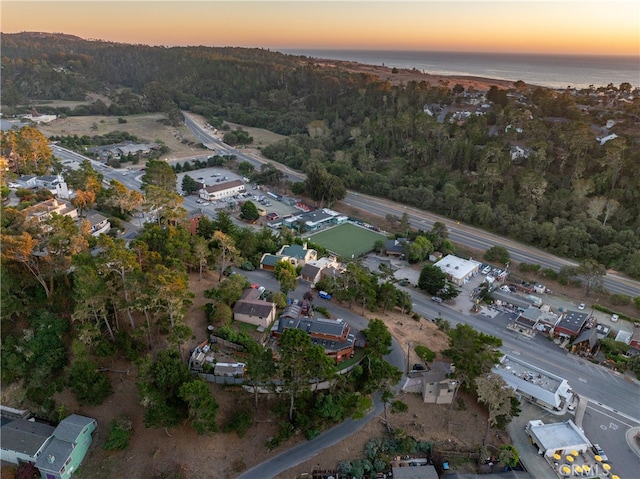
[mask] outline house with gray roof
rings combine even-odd
[[[47,424],[28,420],[28,419],[19,418],[19,419],[10,420],[3,424],[0,430],[1,437],[0,452],[0,459],[7,462],[18,465],[23,462],[35,463],[51,440],[53,432],[55,428]]]
[[[1,459],[12,463],[27,462],[34,464],[44,479],[69,479],[78,468],[83,460],[92,441],[92,434],[97,426],[97,420],[88,417],[72,414],[60,422],[56,428],[48,425],[23,419],[15,419],[2,426]]]
[[[452,402],[459,384],[457,380],[449,378],[454,369],[451,364],[442,362],[434,362],[429,365],[429,369],[425,371],[413,371],[409,372],[402,388],[403,392],[421,393],[424,403],[439,404],[449,404]]]
[[[271,331],[272,336],[278,338],[283,334],[285,330],[294,328],[302,330],[308,333],[311,337],[312,343],[322,346],[326,354],[334,359],[338,363],[345,359],[351,357],[354,352],[356,340],[355,335],[351,333],[350,325],[342,319],[335,319],[300,317],[301,308],[297,305],[289,305],[274,325]]]
[[[34,465],[39,469],[43,477],[47,479],[69,479],[80,465],[92,441],[92,432],[97,428],[97,420],[76,414],[72,414],[60,422],[53,433],[52,439]]]
[[[257,289],[249,288],[243,292],[242,297],[234,304],[233,311],[235,320],[246,323],[266,328],[275,320],[276,310],[276,304],[260,299],[261,294]]]
[[[405,238],[398,238],[396,239],[390,239],[385,242],[385,253],[387,256],[402,257],[405,253],[405,248],[408,244],[408,240]]]

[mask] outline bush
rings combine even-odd
[[[246,432],[252,424],[252,417],[250,412],[246,410],[242,410],[236,412],[227,423],[223,426],[222,430],[226,433],[235,432],[239,438],[242,438]]]
[[[541,270],[541,274],[543,278],[555,281],[558,280],[558,273],[554,270],[550,268],[545,268]]]
[[[611,295],[610,300],[611,304],[621,306],[626,306],[630,304],[631,302],[631,297],[627,295],[623,294],[615,294]]]
[[[109,379],[105,374],[98,371],[96,364],[88,360],[79,359],[74,362],[70,372],[69,381],[69,385],[78,400],[80,404],[101,405],[104,399],[112,393],[112,388]]]
[[[128,447],[130,438],[133,432],[131,419],[127,416],[120,416],[109,423],[109,434],[107,440],[103,446],[105,450],[121,450]]]
[[[524,273],[531,272],[537,273],[541,268],[541,266],[542,265],[538,264],[520,263],[519,268],[520,271]]]
[[[416,354],[427,363],[431,362],[435,359],[436,353],[431,350],[427,347],[422,345],[416,345],[415,350]]]

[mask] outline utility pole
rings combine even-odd
[[[408,376],[409,370],[409,363],[410,345],[410,341],[407,341],[407,351],[406,368],[406,373]]]

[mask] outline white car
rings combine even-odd
[[[585,309],[585,305],[584,303],[580,303],[578,306],[578,310],[583,310]]]
[[[16,183],[9,183],[8,186],[10,188],[20,188],[20,185]]]
[[[617,322],[619,319],[619,315],[617,314],[612,314],[611,319],[612,322]]]

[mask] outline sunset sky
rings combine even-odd
[[[465,1],[451,0],[379,1],[375,0],[327,1],[294,0],[290,1],[227,1],[203,0],[174,2],[159,0],[108,1],[1,0],[1,29],[3,33],[34,31],[74,34],[82,38],[166,46],[185,45],[260,47],[272,49],[355,49],[537,53],[555,53],[617,55],[640,55],[640,0],[607,1],[581,0],[569,1],[473,0]]]

